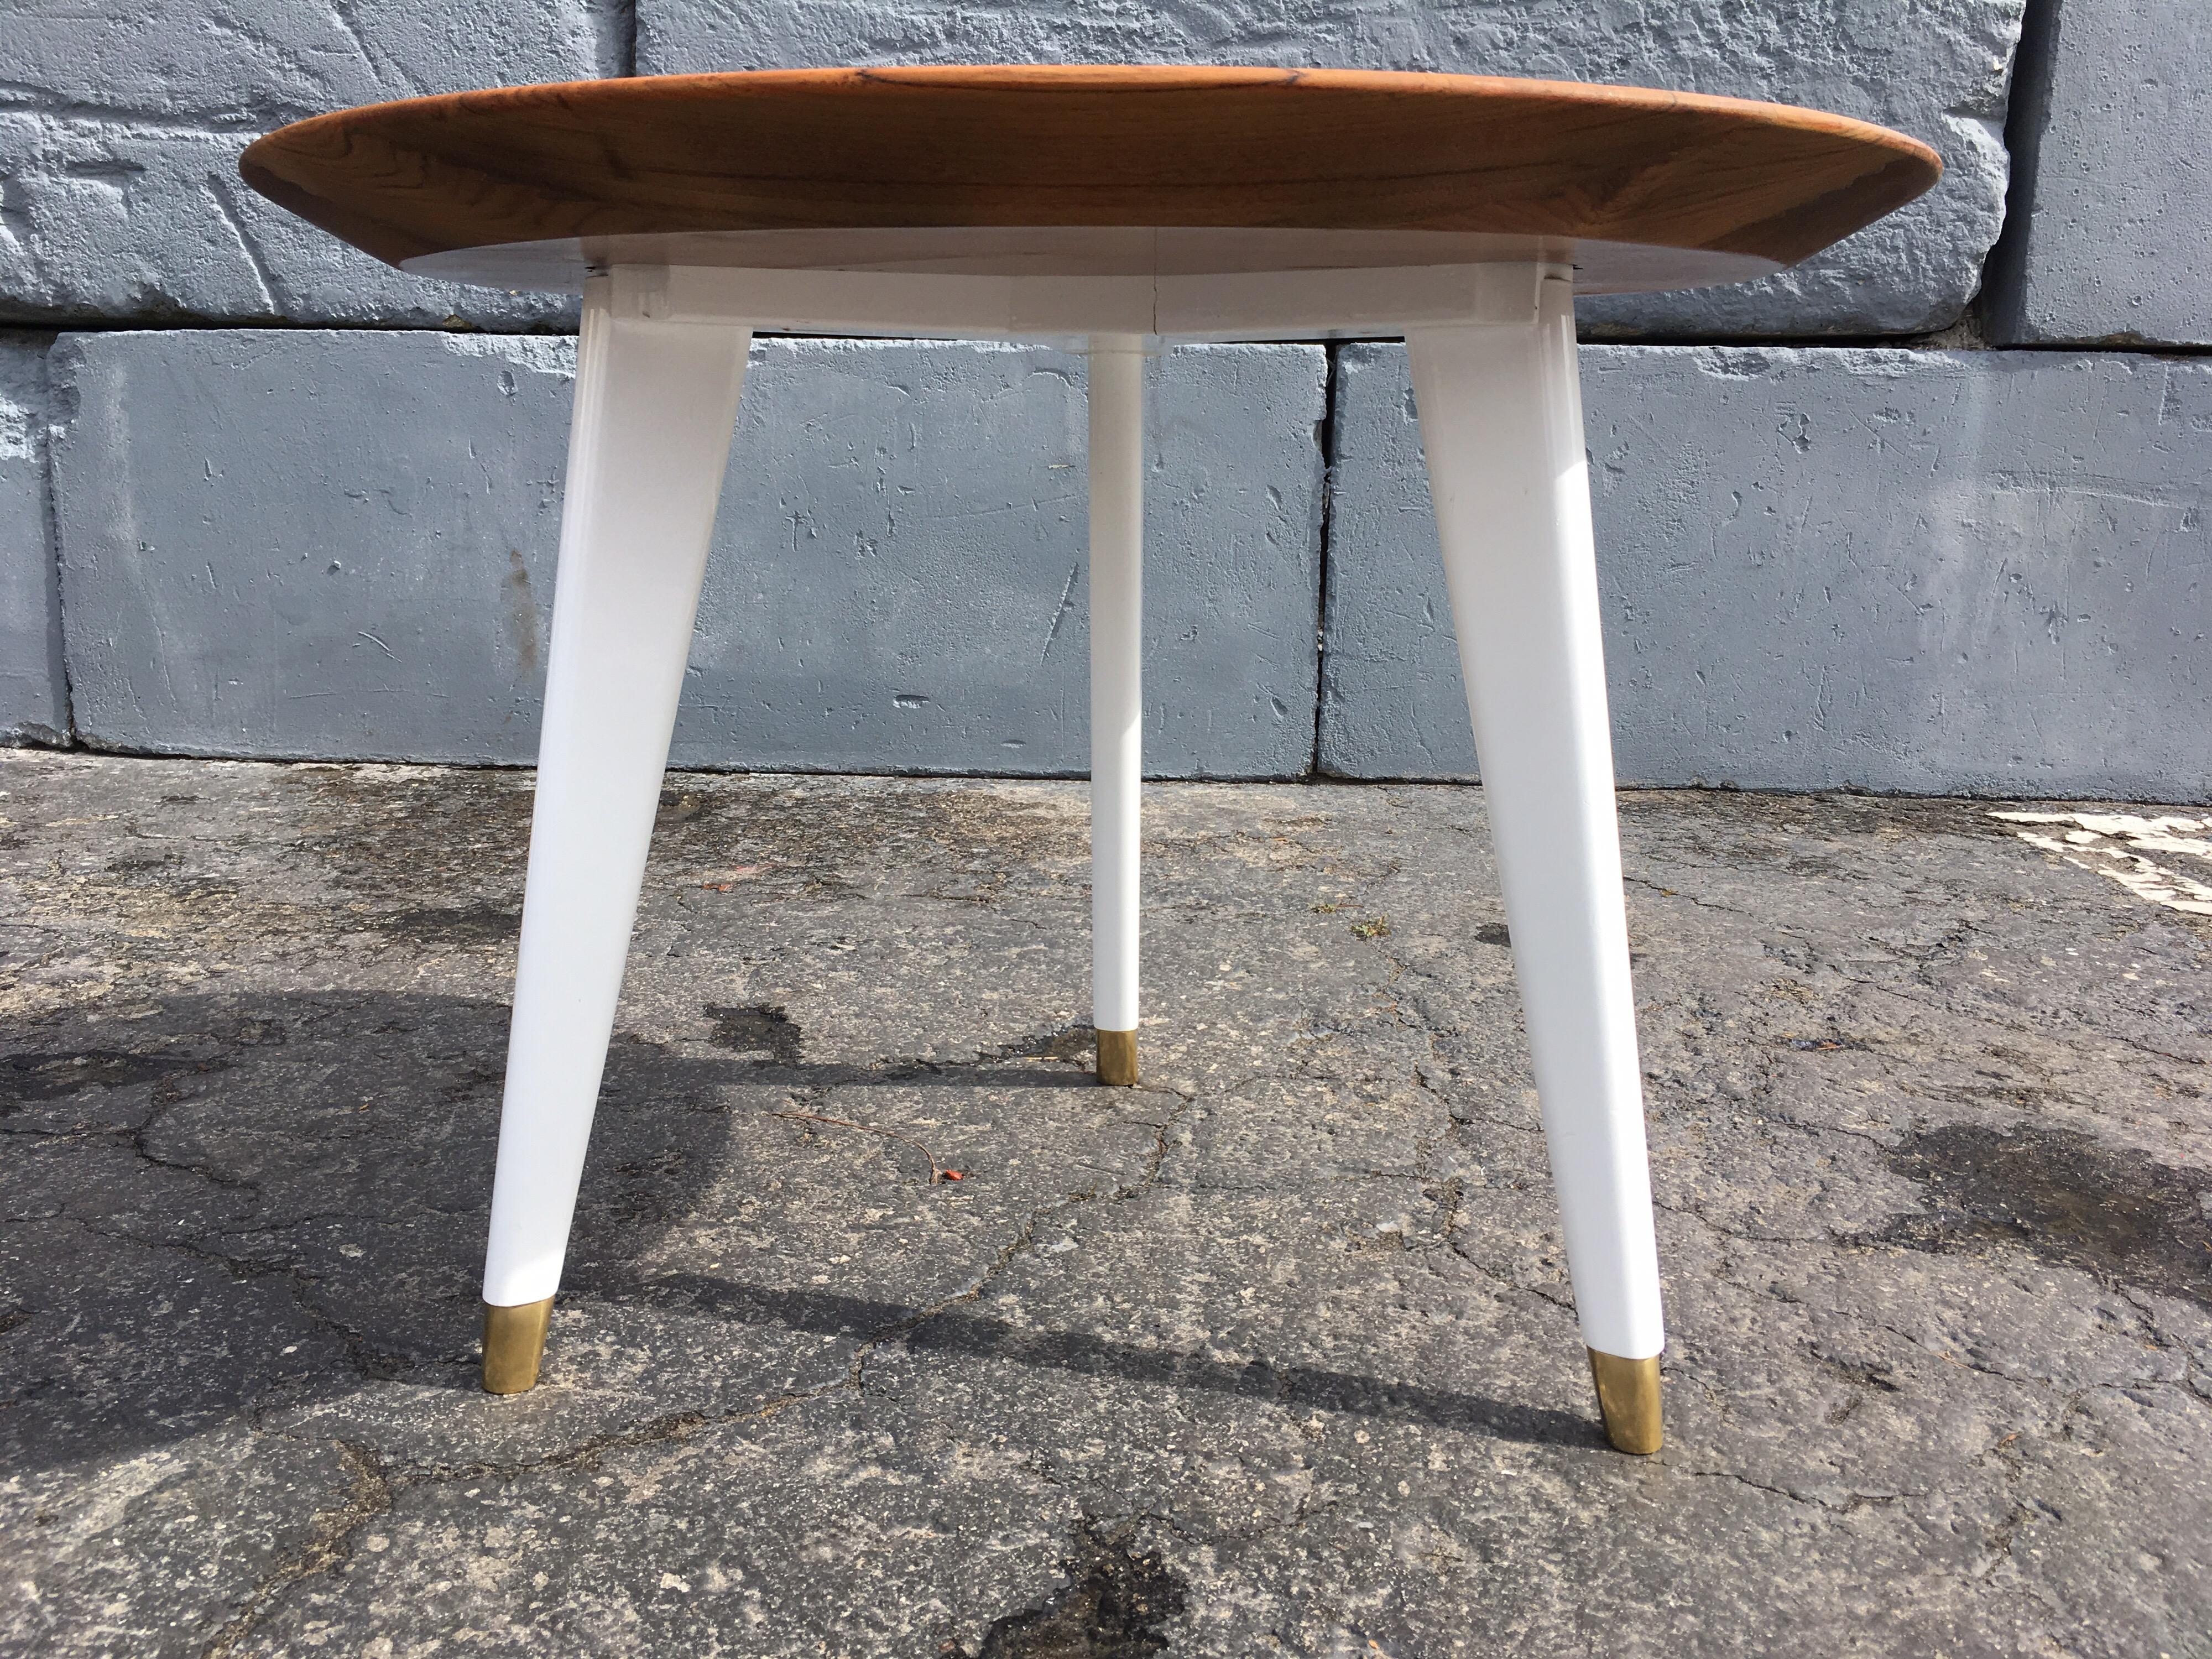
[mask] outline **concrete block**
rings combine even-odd
[[[675,751],[679,763],[817,769],[1077,773],[1088,768],[1085,417],[1081,360],[1038,349],[774,340],[755,349]],[[1316,670],[1325,357],[1313,347],[1207,347],[1176,351],[1153,365],[1147,402],[1146,769],[1172,776],[1292,776],[1310,767]]]
[[[1497,73],[1657,86],[1806,104],[1876,121],[1919,137],[1943,153],[1947,176],[1928,198],[1787,275],[1740,288],[1584,302],[1586,326],[1617,335],[1857,335],[1932,331],[1954,322],[1978,286],[1984,261],[2002,223],[2008,167],[2002,139],[2008,76],[2021,21],[2021,0],[1778,0],[1720,9],[1685,1],[1594,7],[1581,0],[1164,0],[1105,7],[1074,0],[987,0],[951,8],[919,0],[638,0],[637,62],[646,73],[894,62],[1208,62]]]
[[[305,322],[436,326],[453,322],[498,330],[575,327],[576,303],[570,295],[508,295],[497,290],[408,276],[294,217],[249,190],[236,175],[237,155],[256,132],[151,131],[128,125],[0,113],[0,173],[7,177],[0,217],[13,234],[0,235],[0,322],[70,325],[109,319],[141,322]]]
[[[2046,0],[2024,46],[2009,132],[2015,149],[2011,217],[1994,261],[1987,307],[1990,337],[2006,343],[2106,343],[2212,344],[2212,303],[2203,275],[2212,262],[2212,163],[2205,143],[2212,130],[2212,12],[2198,0]]]
[[[46,459],[47,394],[46,356],[49,341],[41,336],[0,335],[0,744],[65,742],[70,725],[62,654],[58,581],[47,495]]]
[[[403,276],[264,203],[237,179],[236,155],[255,135],[290,120],[350,105],[469,88],[617,74],[627,63],[628,29],[619,0],[402,0],[367,9],[308,0],[151,9],[25,0],[7,14],[8,98],[0,116],[0,320],[67,322],[98,318],[437,323],[452,315],[487,326],[525,327],[574,314],[560,297],[525,299]]]
[[[553,574],[574,344],[529,337],[198,331],[64,336],[53,361],[66,408],[55,458],[69,647],[82,732],[94,744],[182,753],[524,762],[532,757]],[[677,757],[688,765],[1045,773],[1083,770],[1088,747],[1081,362],[1059,354],[985,347],[771,341],[756,346],[678,730]],[[1148,508],[1149,760],[1167,774],[1259,777],[1304,772],[1313,744],[1325,360],[1317,347],[1234,347],[1176,352],[1156,369]]]
[[[172,753],[471,761],[524,759],[532,753],[574,347],[570,339],[398,332],[198,330],[62,336],[51,359],[60,416],[53,463],[68,659],[76,685],[80,734],[97,745]]]
[[[2212,793],[2212,621],[2203,479],[2212,474],[2212,363],[2115,355],[1584,347],[1584,387],[1618,771],[1625,782],[2195,800]],[[1402,347],[1346,347],[1340,362],[1319,760],[1324,769],[1358,777],[1464,778],[1475,769]]]

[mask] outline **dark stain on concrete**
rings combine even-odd
[[[499,905],[479,904],[459,907],[422,907],[369,915],[367,919],[379,933],[405,938],[424,945],[463,946],[510,944],[517,939],[521,921],[519,910]]]
[[[122,1089],[162,1080],[177,1072],[216,1070],[222,1063],[185,1054],[91,1049],[78,1052],[16,1054],[0,1061],[0,1117],[11,1115],[26,1106],[69,1097],[88,1088]]]
[[[803,1032],[781,1005],[755,1005],[744,1006],[708,1006],[705,1011],[714,1022],[713,1041],[719,1046],[739,1053],[765,1054],[772,1063],[781,1066],[797,1066],[802,1059]]]
[[[1183,1610],[1186,1599],[1184,1581],[1164,1565],[1158,1553],[1136,1554],[1126,1534],[1103,1537],[1086,1527],[1079,1553],[1064,1563],[1070,1583],[1034,1607],[1002,1617],[989,1627],[975,1659],[1142,1659],[1167,1649],[1166,1622]]]
[[[401,911],[420,907],[427,895],[471,894],[479,904],[511,890],[518,910],[534,798],[529,774],[436,769],[368,780],[351,768],[302,765],[275,775],[273,793],[283,810],[302,811],[298,845],[313,857],[329,885],[370,904]]]
[[[2137,1152],[2113,1149],[2072,1131],[2020,1127],[2006,1132],[1979,1125],[1954,1124],[1917,1135],[1887,1154],[1892,1169],[1927,1188],[1927,1209],[1893,1222],[1882,1241],[1931,1251],[1970,1250],[1994,1242],[2021,1245],[2045,1261],[2212,1306],[2212,1221],[2203,1206],[2212,1176],[2160,1164]]]
[[[1086,854],[1082,818],[1041,801],[1007,796],[989,787],[872,790],[864,809],[856,811],[844,792],[826,781],[782,779],[775,793],[664,789],[655,820],[653,859],[678,868],[701,863],[719,866],[738,859],[811,890],[846,887],[862,870],[904,866],[933,852],[956,855],[957,863],[941,873],[984,874],[1055,863],[1079,864]]]

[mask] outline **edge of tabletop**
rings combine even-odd
[[[1733,96],[1605,82],[1424,71],[1253,66],[1004,64],[860,66],[720,71],[593,78],[433,94],[349,106],[289,122],[256,138],[240,155],[240,170],[283,149],[278,140],[313,136],[391,114],[444,108],[475,113],[552,101],[621,102],[714,89],[810,90],[866,96],[872,87],[938,87],[975,90],[1058,88],[1093,91],[1207,91],[1228,87],[1308,86],[1423,97],[1555,97],[1564,103],[1665,111],[1696,109],[1865,143],[1942,172],[1942,156],[1923,141],[1876,123],[1803,106]]]
[[[238,158],[239,175],[255,191],[359,246],[365,245],[326,219],[336,202],[283,166],[305,147],[344,146],[390,117],[495,116],[545,106],[614,107],[701,94],[769,97],[791,92],[863,99],[893,89],[981,92],[1060,89],[1139,94],[1273,87],[1357,92],[1409,99],[1555,100],[1562,106],[1651,112],[1695,112],[1735,118],[1746,125],[1820,135],[1879,151],[1922,175],[1898,204],[1929,190],[1945,171],[1940,154],[1924,142],[1869,121],[1805,106],[1723,95],[1608,83],[1421,71],[1225,65],[1000,64],[799,68],[598,78],[434,94],[352,106],[294,121],[255,138]],[[403,254],[368,250],[388,264],[444,248],[422,244]],[[413,242],[414,233],[366,213],[359,216]]]

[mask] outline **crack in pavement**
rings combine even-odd
[[[366,1522],[391,1510],[396,1495],[373,1451],[352,1442],[337,1441],[349,1474],[349,1489],[339,1508],[316,1513],[317,1534],[299,1553],[283,1561],[254,1586],[244,1606],[203,1648],[200,1659],[227,1659],[292,1585],[334,1568],[349,1556],[352,1536]]]

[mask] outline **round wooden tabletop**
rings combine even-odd
[[[610,262],[1070,274],[1419,265],[1533,257],[1572,264],[1588,292],[1733,281],[1786,267],[1919,196],[1940,176],[1937,155],[1919,142],[1864,122],[1791,106],[1655,90],[1495,77],[1316,70],[1048,66],[790,70],[621,79],[469,93],[372,106],[304,120],[260,138],[244,153],[240,173],[261,193],[375,256],[408,269],[515,287],[568,287],[585,264]]]

